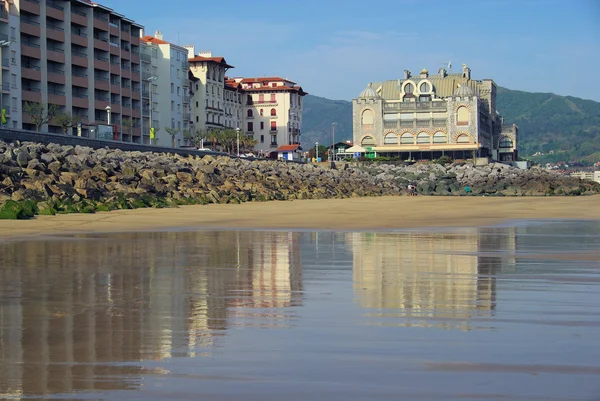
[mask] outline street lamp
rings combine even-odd
[[[315,157],[317,163],[318,161],[318,147],[319,143],[317,142],[315,142]]]
[[[153,94],[152,86],[152,82],[157,80],[159,78],[156,76],[151,76],[145,80],[150,83],[149,84],[149,126],[150,144],[152,144],[152,139],[154,139],[154,143],[156,146],[156,139],[154,134],[152,124],[153,126],[153,116],[152,111],[153,113],[152,92]]]
[[[237,150],[237,154],[238,158],[240,156],[239,149],[239,141],[240,129],[238,126],[236,129],[236,140]]]
[[[107,125],[110,125],[111,123],[111,107],[109,104],[105,109],[107,113]]]
[[[3,107],[3,93],[2,93],[5,89],[2,85],[2,80],[0,80],[0,114],[1,112],[0,121],[0,126],[3,126],[5,121],[5,113]],[[0,41],[0,60],[2,60],[2,48],[10,46],[13,42],[14,41],[6,40],[2,40],[4,41]],[[1,71],[0,74],[0,78],[2,78],[1,75]]]
[[[335,126],[338,124],[335,122],[333,123],[332,124],[332,143],[330,155],[331,155],[331,160],[329,161],[334,161],[334,156],[335,150],[334,146],[335,142]]]

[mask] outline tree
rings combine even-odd
[[[125,117],[127,118],[123,118],[121,123],[122,131],[128,135],[131,135],[131,133],[136,124],[136,120],[133,118],[129,118]]]
[[[39,132],[41,126],[46,124],[51,121],[54,116],[58,113],[58,106],[53,104],[48,104],[47,109],[41,103],[37,102],[26,102],[23,106],[23,110],[25,114],[29,115],[32,122],[36,127],[36,131]]]
[[[252,151],[254,147],[258,144],[258,140],[254,139],[252,136],[244,135],[240,139],[240,145],[244,151]],[[245,153],[247,152],[243,152],[241,153]]]
[[[203,130],[198,129],[194,131],[187,129],[183,131],[184,138],[188,140],[190,144],[198,148],[203,147],[203,140],[207,138],[208,134],[206,131],[201,131]]]
[[[77,125],[80,121],[78,117],[74,116],[73,116],[69,113],[58,113],[54,118],[55,122],[57,122],[62,128],[65,135],[68,134],[69,129]]]
[[[216,149],[217,143],[221,143],[221,133],[220,131],[215,129],[210,129],[207,134],[207,138],[212,144],[212,149],[214,150]]]
[[[165,127],[165,130],[168,132],[172,139],[172,147],[176,147],[175,140],[175,136],[179,133],[179,129],[173,128]]]

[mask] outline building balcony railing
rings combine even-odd
[[[151,56],[150,54],[142,53],[141,56],[141,60],[145,62],[151,62]]]
[[[270,145],[271,148],[277,148],[278,146],[277,142],[271,142]]]

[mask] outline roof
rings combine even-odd
[[[152,36],[145,36],[140,39],[140,40],[147,43],[162,44],[168,44],[170,45],[171,43],[165,41]]]
[[[376,91],[372,88],[372,83],[368,83],[370,84],[363,90],[359,96],[359,98],[368,99],[369,99],[376,98],[374,99],[380,98],[380,97]]]
[[[416,87],[424,80],[428,81],[433,85],[433,89],[437,97],[442,98],[453,96],[455,91],[460,84],[468,87],[476,94],[480,93],[480,87],[482,90],[487,83],[484,81],[480,81],[464,78],[461,72],[457,74],[448,74],[444,76],[439,74],[433,75],[430,74],[427,78],[422,78],[418,76],[405,79],[390,80],[381,82],[374,82],[373,87],[379,95],[385,100],[397,100],[401,99],[401,90],[404,82],[409,81],[413,83]]]
[[[293,150],[300,149],[301,151],[301,148],[299,144],[294,144],[292,145],[283,145],[276,149],[276,152],[295,151]]]
[[[250,77],[248,78],[242,78],[241,82],[245,83],[249,83],[268,82],[287,82],[292,84],[296,84],[296,82],[290,81],[290,80],[279,77]]]
[[[275,91],[287,91],[298,92],[299,95],[303,96],[307,94],[309,94],[303,90],[302,87],[298,86],[292,86],[294,87],[286,86],[277,86],[275,87],[270,87],[248,88],[243,88],[244,91],[248,92],[252,92]]]
[[[226,60],[222,57],[211,57],[195,56],[188,59],[188,62],[192,63],[197,62],[212,62],[223,65],[228,68],[235,68],[234,66],[227,64]]]

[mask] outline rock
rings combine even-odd
[[[17,163],[20,167],[24,168],[28,166],[29,159],[29,155],[27,152],[20,150],[16,155],[16,159]]]

